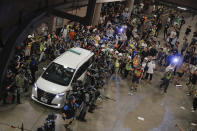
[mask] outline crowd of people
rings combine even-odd
[[[184,17],[179,11],[160,5],[155,5],[151,14],[145,14],[143,9],[144,5],[140,3],[134,7],[131,17],[125,4],[118,2],[115,3],[109,3],[103,5],[99,23],[96,27],[82,25],[78,23],[74,23],[73,25],[65,25],[60,32],[50,32],[40,35],[37,34],[29,35],[27,39],[16,47],[16,53],[14,59],[12,61],[5,77],[2,99],[4,104],[11,102],[14,103],[16,98],[17,103],[21,103],[20,94],[29,90],[30,85],[36,81],[35,75],[38,70],[38,64],[46,60],[52,60],[59,56],[68,49],[74,47],[80,47],[90,50],[95,53],[95,57],[100,57],[100,53],[105,55],[101,59],[106,59],[109,72],[114,78],[114,80],[119,80],[120,77],[128,80],[132,79],[130,86],[131,93],[137,92],[141,79],[150,84],[156,70],[163,69],[165,68],[160,86],[164,93],[167,93],[168,86],[172,82],[177,86],[181,86],[181,81],[184,78],[188,78],[187,86],[188,88],[188,95],[193,96],[193,110],[197,110],[197,90],[196,86],[197,72],[197,56],[196,52],[197,32],[193,31],[193,37],[191,43],[189,43],[189,35],[191,35],[192,30],[191,26],[188,26],[183,37],[183,43],[180,43],[180,31],[183,30],[183,25],[187,23]],[[166,10],[169,11],[166,16]]]

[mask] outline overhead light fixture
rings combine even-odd
[[[183,10],[187,10],[187,8],[182,7],[178,6],[177,8]]]

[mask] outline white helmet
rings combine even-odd
[[[148,60],[148,58],[146,57],[143,59]]]
[[[28,38],[32,38],[32,36],[30,35],[28,35]]]
[[[103,44],[100,46],[103,48],[106,46]]]
[[[117,54],[120,52],[116,51],[114,52]]]
[[[95,47],[98,47],[99,45],[100,44],[95,44]]]
[[[105,52],[105,49],[100,50],[103,52]]]
[[[119,53],[118,56],[123,56],[123,54],[121,53]]]
[[[131,56],[128,56],[129,59],[131,59]]]
[[[113,52],[115,50],[111,49],[110,48],[110,52]]]
[[[106,47],[106,51],[109,51],[111,49],[107,48]]]

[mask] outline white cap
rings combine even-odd
[[[99,45],[100,44],[95,44],[95,47],[98,47]]]
[[[131,56],[128,56],[129,59],[131,59]]]
[[[107,48],[105,49],[108,51],[111,49]]]
[[[32,36],[30,35],[28,35],[28,38],[32,38]]]
[[[103,52],[105,52],[105,49],[100,50]]]
[[[146,57],[143,59],[148,60],[148,58]]]
[[[123,54],[121,53],[119,53],[118,56],[123,56]]]
[[[111,49],[110,48],[110,52],[113,52],[115,50]]]
[[[106,46],[103,44],[100,46],[104,48]]]
[[[116,51],[114,52],[117,54],[120,52]]]

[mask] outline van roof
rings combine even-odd
[[[88,59],[92,56],[93,56],[93,53],[90,51],[82,48],[76,47],[77,48],[73,48],[69,49],[64,53],[58,57],[52,62],[55,62],[56,63],[64,66],[67,67],[74,69],[75,69],[83,62],[81,61],[86,61]]]

